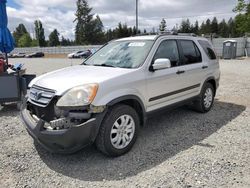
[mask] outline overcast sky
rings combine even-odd
[[[201,22],[208,18],[212,19],[215,15],[220,20],[223,18],[228,19],[235,16],[232,10],[235,7],[237,0],[139,0],[139,25],[140,29],[152,30],[153,26],[157,29],[162,18],[166,19],[169,30],[176,24],[180,24],[181,20],[188,18],[193,22],[197,20]],[[33,25],[35,19],[40,19],[43,23],[45,28],[46,36],[54,29],[57,28],[61,35],[70,38],[74,38],[74,29],[75,25],[73,21],[75,18],[74,14],[76,10],[76,0],[8,0],[7,6],[7,10],[9,18],[9,27],[12,32],[19,23],[24,23],[31,34],[34,32]],[[130,26],[135,26],[135,0],[89,0],[90,7],[93,7],[93,13],[98,14],[104,23],[105,29],[114,28],[117,26],[118,22],[126,23]]]

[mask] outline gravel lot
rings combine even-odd
[[[19,118],[19,113],[13,104],[0,109],[0,187],[108,187],[238,187],[250,187],[250,63],[250,59],[245,60],[220,61],[222,74],[220,87],[213,110],[206,114],[199,114],[184,107],[168,112],[157,114],[149,120],[146,126],[142,129],[138,140],[131,152],[121,157],[113,159],[105,157],[93,147],[89,147],[73,155],[62,155],[50,154],[34,143],[32,139],[27,133]],[[78,64],[82,61],[77,60],[55,59],[36,59],[32,60],[22,59],[14,59],[10,62],[25,62],[29,73],[40,74],[72,64]]]

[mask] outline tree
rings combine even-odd
[[[214,17],[211,24],[211,33],[219,34],[218,33],[218,22],[216,17]]]
[[[44,29],[41,21],[39,20],[37,20],[34,22],[35,26],[35,32],[36,40],[38,41],[38,45],[41,47],[45,47],[46,45],[45,37],[44,33]]]
[[[166,30],[167,26],[166,24],[166,20],[163,18],[159,26],[160,33],[161,32],[167,31]]]
[[[205,34],[205,25],[204,21],[203,21],[200,27],[199,34]]]
[[[238,34],[243,35],[246,33],[250,33],[250,4],[243,0],[238,0],[238,4],[233,11],[239,14],[235,17],[236,32],[237,30]]]
[[[13,36],[15,40],[17,47],[18,45],[18,43],[20,39],[23,35],[28,33],[24,25],[25,24],[19,24],[18,26],[13,33]]]
[[[23,36],[19,39],[18,44],[19,47],[31,47],[32,45],[32,40],[29,34],[27,33],[23,34],[25,35],[21,35]]]
[[[53,30],[49,36],[49,46],[56,46],[60,45],[59,36],[60,35],[57,30],[58,29],[54,29],[54,32]]]
[[[73,21],[76,22],[75,37],[76,43],[81,45],[84,44],[89,44],[89,36],[93,35],[92,34],[91,27],[92,29],[93,14],[91,14],[92,8],[89,7],[87,0],[77,0],[77,8],[76,15],[75,13],[76,19]]]
[[[105,35],[103,31],[103,29],[104,27],[102,22],[98,14],[95,19],[91,22],[92,30],[92,32],[88,39],[89,43],[94,44],[103,44],[105,41]]]
[[[224,18],[219,24],[218,27],[218,32],[219,36],[224,37],[224,38],[229,37],[228,26]]]
[[[239,36],[236,30],[237,29],[236,26],[235,22],[231,17],[228,22],[228,27],[229,37],[238,37]]]
[[[191,29],[191,25],[189,19],[185,20],[182,20],[179,31],[181,33],[191,33],[192,32]]]
[[[211,20],[209,19],[207,19],[205,25],[205,34],[210,34],[211,32]]]
[[[234,12],[239,13],[245,12],[249,11],[249,5],[250,3],[248,3],[244,0],[238,0],[238,4],[237,5],[233,10]]]
[[[68,46],[72,45],[72,42],[68,39],[64,38],[64,36],[62,36],[61,39],[61,46]]]
[[[133,34],[133,36],[137,35],[136,27],[134,25],[133,30],[132,36]]]
[[[199,32],[199,23],[200,22],[196,21],[194,26],[193,27],[192,33],[198,34]]]

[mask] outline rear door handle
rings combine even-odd
[[[202,69],[207,69],[209,67],[207,66],[202,66]]]
[[[186,72],[182,70],[181,70],[180,70],[175,73],[177,74],[182,74]]]

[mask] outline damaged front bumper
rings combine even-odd
[[[47,122],[41,119],[34,117],[29,110],[23,109],[21,112],[21,117],[25,125],[28,132],[34,139],[36,141],[46,149],[51,152],[62,153],[73,153],[94,142],[98,133],[101,123],[105,115],[106,110],[101,113],[98,113],[91,115],[90,119],[89,119],[82,123],[78,125],[69,126],[68,128],[56,129],[52,129],[46,128]]]

